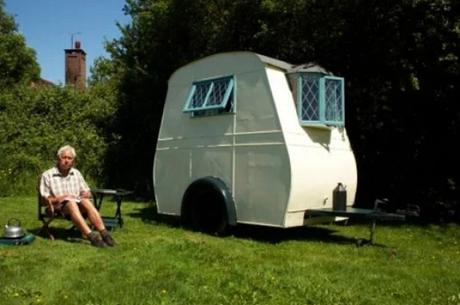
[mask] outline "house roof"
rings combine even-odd
[[[41,87],[52,87],[57,86],[54,83],[48,80],[42,78],[38,78],[40,79],[33,80],[30,82],[30,86],[34,88]]]

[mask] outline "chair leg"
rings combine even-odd
[[[55,239],[51,232],[49,225],[52,222],[53,218],[46,221],[43,221],[43,223],[42,227],[39,232],[40,234],[43,233],[47,235],[50,240],[54,240]]]

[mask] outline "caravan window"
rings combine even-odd
[[[234,96],[234,80],[233,76],[227,76],[218,78],[199,81],[193,83],[184,108],[182,111],[192,113],[193,116],[218,114],[223,113],[233,112]]]
[[[327,76],[315,73],[302,73],[298,79],[298,102],[298,111],[300,122],[304,125],[324,124],[327,125],[344,126],[344,79],[337,77]]]

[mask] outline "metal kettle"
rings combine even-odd
[[[20,238],[22,237],[26,234],[21,226],[21,222],[17,219],[15,218],[11,218],[5,226],[4,231],[4,237],[7,238]]]

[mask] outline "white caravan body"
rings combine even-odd
[[[157,208],[160,214],[181,215],[184,194],[192,182],[204,177],[217,177],[225,183],[233,198],[236,223],[253,224],[287,228],[307,224],[306,212],[311,209],[332,207],[333,190],[339,182],[346,186],[347,206],[353,205],[357,184],[357,173],[355,160],[344,125],[336,126],[325,124],[302,124],[299,120],[299,104],[295,76],[301,69],[285,62],[250,52],[231,52],[213,55],[190,63],[176,70],[169,79],[167,95],[155,154],[153,175]],[[231,79],[231,110],[220,113],[193,112],[193,90],[207,87],[200,82],[222,78]],[[318,66],[311,66],[304,71],[319,75],[331,75]]]

